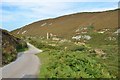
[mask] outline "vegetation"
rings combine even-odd
[[[14,36],[7,31],[5,30],[1,30],[2,32],[2,45],[1,43],[2,47],[2,66],[3,66],[10,63],[10,62],[14,61],[17,57],[17,53],[23,51],[27,49],[27,45],[26,42],[25,42],[22,40]]]
[[[90,32],[94,30],[96,28],[92,25],[88,26],[87,27],[89,31]]]
[[[42,63],[40,70],[39,77],[42,78],[114,78],[118,77],[118,63],[117,43],[113,42],[108,45],[106,41],[104,41],[100,43],[98,43],[98,45],[95,44],[100,41],[96,37],[100,34],[90,34],[93,36],[97,36],[94,38],[94,42],[97,41],[97,42],[95,43],[91,42],[93,41],[89,41],[84,45],[77,45],[73,42],[66,41],[66,42],[55,41],[47,40],[42,40],[38,38],[31,39],[28,41],[37,47],[43,50],[43,52],[39,54],[38,55]],[[95,50],[96,48],[100,49],[106,54],[101,56],[96,53]],[[102,35],[98,37],[102,37],[107,35]],[[55,45],[50,45],[50,44],[54,44]]]
[[[96,60],[94,57],[88,57],[90,56],[83,52],[73,52],[57,51],[51,51],[47,52],[43,52],[43,53],[38,55],[40,58],[43,57],[43,56],[40,55],[44,55],[44,57],[44,58],[49,56],[49,58],[47,60],[48,62],[44,64],[44,61],[41,69],[42,70],[40,74],[40,77],[47,78],[71,78],[69,77],[74,78],[110,78],[115,77],[110,74],[105,66],[106,65],[101,64],[97,61]]]
[[[40,69],[40,72],[39,77],[48,78],[59,78],[57,77],[66,78],[70,77],[79,78],[114,78],[119,76],[118,73],[118,41],[120,41],[119,37],[118,39],[116,34],[114,33],[118,27],[118,24],[115,22],[118,22],[118,13],[119,9],[115,9],[117,10],[106,11],[102,12],[82,13],[73,14],[56,18],[54,19],[48,19],[36,22],[25,26],[19,29],[15,30],[11,32],[21,38],[21,37],[27,39],[30,43],[43,50],[42,54],[38,54],[38,56],[41,60],[42,65]],[[59,38],[59,39],[55,39],[59,41],[53,41],[52,37]],[[46,35],[51,38],[47,40],[46,39]],[[39,27],[43,24],[47,24],[43,26],[45,27]],[[62,41],[62,39],[67,39],[67,41]],[[104,17],[104,20],[101,20],[102,17]],[[26,33],[23,32],[26,31]],[[73,38],[73,40],[70,39]]]
[[[20,43],[22,44],[18,44],[16,48],[17,52],[22,52],[27,50],[28,48],[26,44],[27,43]]]
[[[75,36],[74,31],[77,29],[81,27],[85,27],[87,26],[92,32],[92,29],[101,30],[99,29],[107,28],[113,30],[115,27],[117,30],[118,26],[118,23],[117,25],[118,19],[118,15],[119,9],[117,9],[115,10],[99,12],[87,12],[72,14],[59,17],[51,19],[47,19],[35,22],[28,25],[24,26],[21,28],[17,29],[11,32],[14,33],[12,34],[23,36],[23,35],[27,37],[28,36],[38,37],[40,36],[46,38],[46,36],[47,32],[60,37],[70,39],[74,34]],[[47,24],[45,25],[43,26],[45,27],[40,27],[40,26],[45,23]],[[26,33],[22,34],[24,31],[28,31]],[[104,16],[104,20],[99,19],[102,18],[103,18]],[[53,25],[48,25],[51,24]]]

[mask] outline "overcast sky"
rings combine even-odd
[[[89,3],[88,0],[84,0],[84,3],[83,0],[76,0],[76,3],[75,0],[60,0],[59,2],[54,0],[29,0],[18,0],[20,1],[14,0],[5,0],[1,3],[0,4],[1,8],[0,9],[0,14],[2,14],[2,16],[0,16],[0,25],[1,27],[10,31],[21,27],[23,26],[39,20],[50,18],[53,18],[64,15],[69,14],[80,12],[87,12],[102,11],[116,9],[118,8],[118,0],[106,0],[106,2],[103,1],[105,0],[89,0]]]

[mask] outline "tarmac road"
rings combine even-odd
[[[40,63],[39,59],[35,54],[42,52],[42,50],[40,50],[29,43],[27,43],[29,48],[27,51],[18,53],[19,54],[17,59],[15,60],[17,61],[12,62],[9,64],[3,67],[2,68],[2,78],[36,78],[36,76],[38,73],[40,65]]]

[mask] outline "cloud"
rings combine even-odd
[[[6,4],[9,8],[12,7],[10,8],[14,7],[12,8],[17,7],[18,7],[17,11],[10,11],[2,10],[3,12],[3,17],[7,17],[6,16],[6,14],[9,19],[10,18],[13,16],[13,17],[17,16],[15,17],[19,16],[23,16],[27,18],[27,17],[30,18],[42,18],[47,16],[51,16],[58,15],[62,14],[64,10],[69,8],[68,4],[67,6],[66,3],[61,3],[63,2],[57,3],[59,2],[53,2],[49,3],[47,2],[48,3],[42,2],[41,4],[28,2],[29,3],[25,2],[27,3],[19,3],[15,2],[13,3],[9,2],[11,3],[4,3],[5,6]],[[7,18],[3,18],[3,19],[3,21],[7,21],[8,20],[4,20],[4,19],[8,19]],[[9,17],[8,16],[9,14]]]
[[[119,2],[119,0],[19,0],[21,1],[17,0],[5,0],[2,2],[38,2],[36,3],[41,2],[39,3],[44,2]]]
[[[12,14],[7,14],[10,15],[12,16],[13,14],[15,17],[15,15],[33,18],[37,18],[41,17],[39,18],[46,16],[44,17],[49,16],[57,17],[56,16],[72,13],[79,12],[83,11],[82,12],[92,11],[90,12],[95,11],[102,11],[111,9],[115,9],[116,7],[117,6],[113,7],[113,6],[106,8],[107,7],[103,8],[105,7],[101,8],[103,7],[95,8],[96,7],[92,8],[91,7],[89,8],[83,8],[85,7],[84,5],[82,9],[82,7],[78,7],[81,5],[72,5],[71,3],[65,2],[37,2],[39,3],[33,2],[20,2],[22,3],[16,2],[6,2],[8,3],[3,3],[4,6],[4,4],[7,5],[9,7],[18,8],[17,11],[18,9],[17,13],[15,10],[8,12]],[[72,3],[75,4],[77,3]],[[12,13],[14,12],[15,14]],[[4,13],[2,14],[4,14],[7,15]],[[26,0],[22,0],[24,1]],[[4,12],[4,10],[2,11]]]
[[[2,4],[2,8],[0,10],[1,10],[0,14],[1,12],[3,19],[2,17],[2,21],[4,28],[6,28],[12,30],[21,26],[23,26],[32,22],[40,20],[49,18],[53,18],[64,15],[69,14],[80,12],[87,12],[102,11],[109,10],[117,8],[117,3],[113,4],[115,3],[105,3],[105,4],[103,3],[99,4],[101,3],[96,3],[92,2],[90,3],[84,2],[86,3],[78,2],[64,2],[63,0],[59,0],[62,2],[54,2],[50,0],[51,1],[46,0],[42,1],[36,0],[29,0],[31,1],[25,0],[19,0],[21,1],[15,0],[4,0]],[[12,28],[8,28],[7,26],[13,26]],[[87,0],[83,0],[85,1]],[[1,20],[0,22],[1,24]]]

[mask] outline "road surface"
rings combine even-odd
[[[23,55],[18,55],[18,58],[16,59],[17,60],[7,65],[2,68],[2,78],[31,78],[29,77],[35,78],[39,71],[40,63],[39,59],[35,54],[42,52],[43,51],[38,49],[32,45],[28,43],[27,43],[29,48],[30,49],[24,52],[18,53]]]

